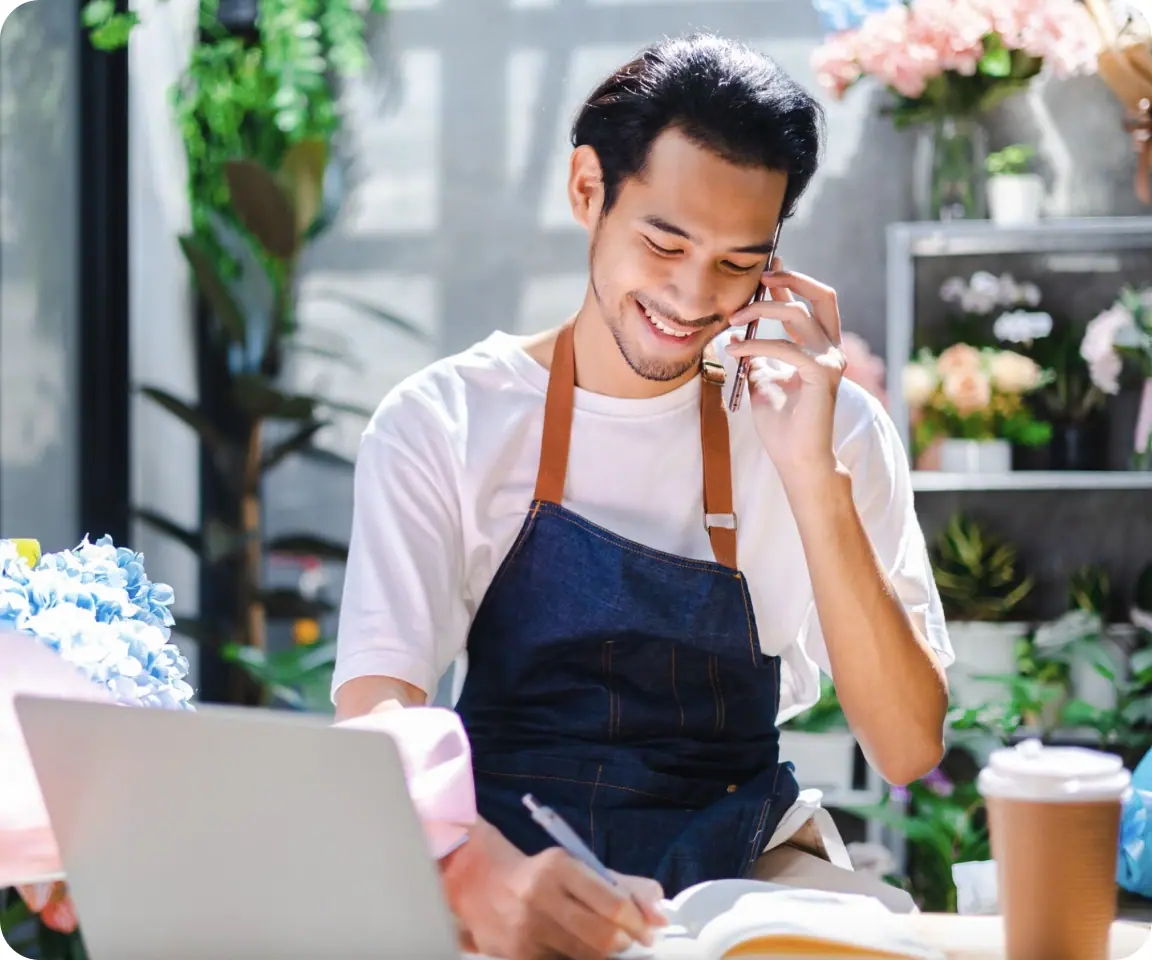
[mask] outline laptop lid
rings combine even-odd
[[[452,920],[407,787],[398,749],[390,737],[378,732],[334,728],[323,718],[265,710],[205,706],[193,713],[19,695],[16,708],[54,830],[91,960],[313,960],[317,957],[436,960],[460,957]]]

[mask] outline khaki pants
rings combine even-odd
[[[895,913],[914,913],[919,912],[910,894],[875,877],[844,869],[833,864],[824,856],[818,834],[809,823],[790,840],[760,856],[753,868],[752,879],[772,882],[794,887],[864,895],[875,897]]]

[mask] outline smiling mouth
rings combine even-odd
[[[640,302],[636,301],[637,309],[646,321],[650,329],[663,338],[676,341],[686,342],[700,332],[699,328],[686,330],[675,325],[643,306]]]

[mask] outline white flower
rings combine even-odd
[[[1028,343],[1048,336],[1053,328],[1053,319],[1048,312],[1015,310],[1003,314],[994,322],[993,332],[998,340],[1014,343]]]
[[[944,302],[953,303],[961,303],[963,298],[967,292],[968,286],[962,278],[954,276],[945,281],[940,288],[940,297]]]
[[[1081,357],[1087,362],[1091,378],[1095,386],[1106,394],[1116,395],[1119,391],[1119,379],[1123,366],[1122,359],[1115,347],[1133,337],[1139,336],[1134,315],[1122,304],[1117,303],[1094,318],[1087,326],[1080,350]]]
[[[1060,649],[1078,641],[1097,639],[1104,628],[1101,619],[1097,614],[1082,610],[1074,610],[1063,615],[1056,620],[1039,626],[1035,633],[1033,642],[1036,649],[1050,652]]]
[[[1041,292],[1035,283],[1028,282],[1021,285],[1020,290],[1023,301],[1026,305],[1033,308],[1038,306],[1041,301]]]

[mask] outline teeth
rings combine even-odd
[[[685,338],[691,335],[689,333],[677,331],[670,327],[645,308],[644,313],[650,321],[660,332],[679,338]]]

